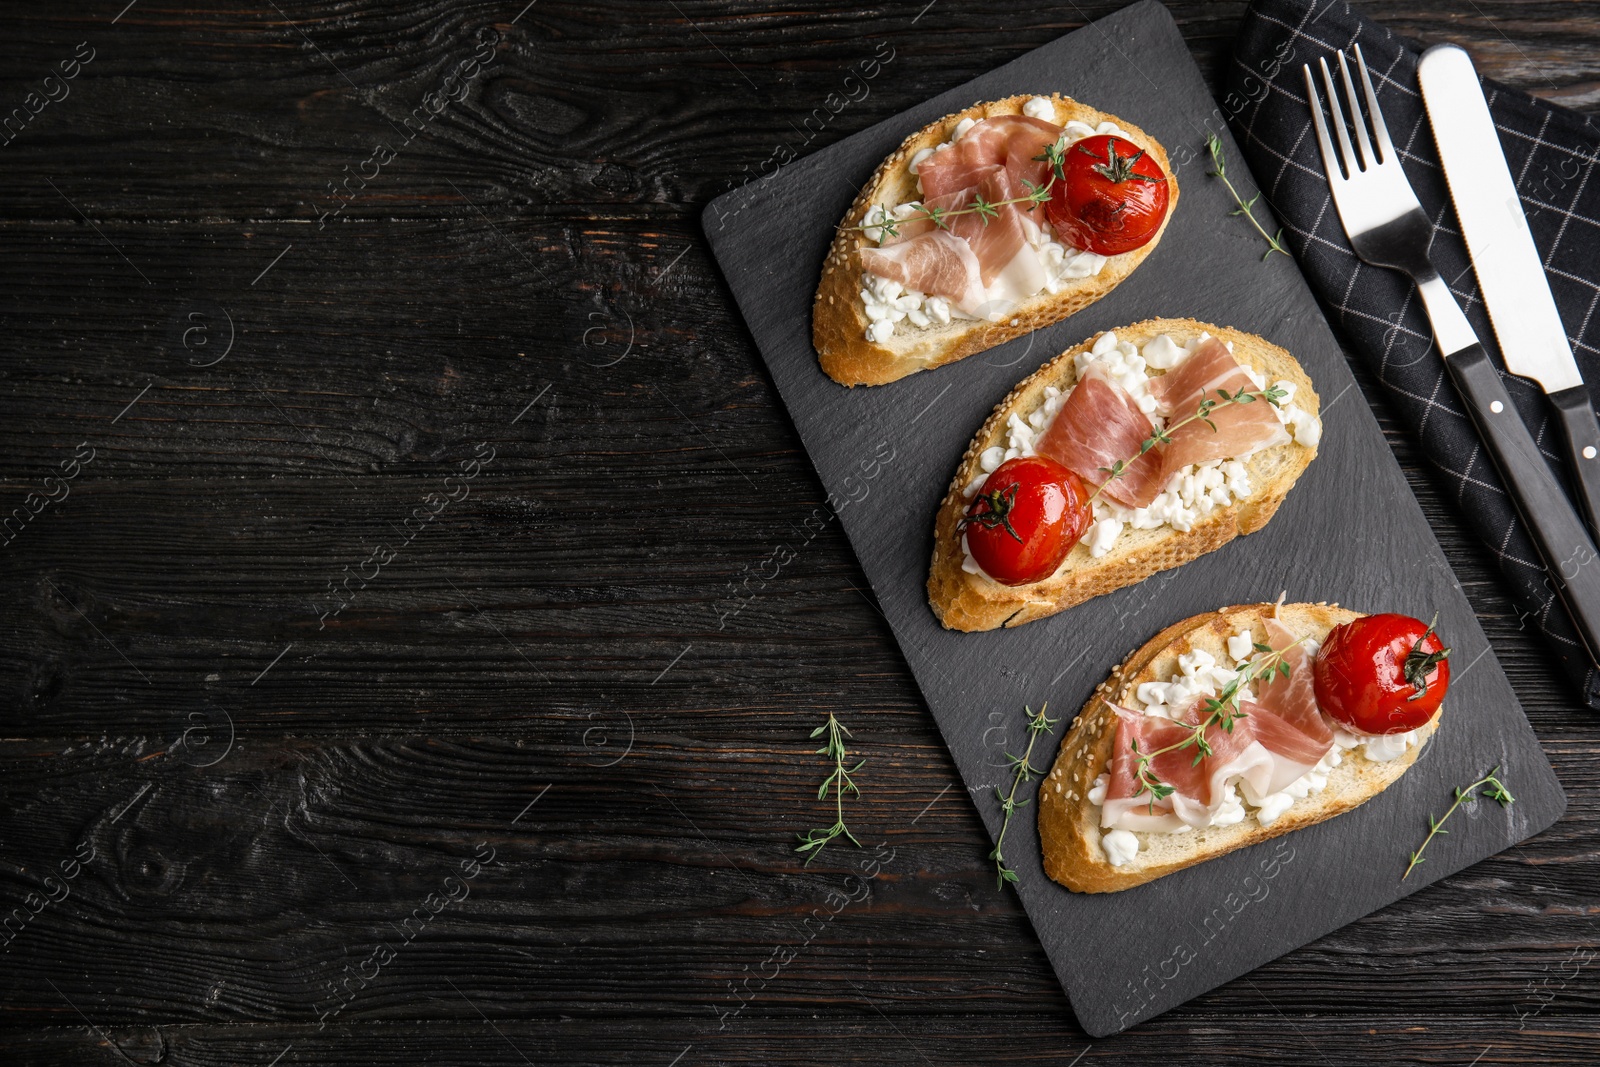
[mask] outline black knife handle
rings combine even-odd
[[[1475,344],[1445,357],[1445,363],[1544,560],[1551,583],[1565,605],[1593,663],[1600,663],[1600,559],[1585,527],[1536,446],[1495,369],[1481,345]]]
[[[1592,535],[1600,536],[1600,469],[1600,423],[1596,417],[1587,387],[1581,385],[1549,394],[1549,399],[1559,413],[1569,445],[1569,463],[1581,512]]]

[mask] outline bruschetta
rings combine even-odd
[[[1063,739],[1055,764],[1040,785],[1038,823],[1044,870],[1074,892],[1116,892],[1349,811],[1384,790],[1411,766],[1439,725],[1449,672],[1448,653],[1431,626],[1401,615],[1366,616],[1337,606],[1304,603],[1240,605],[1183,620],[1160,632],[1131,654],[1094,692]],[[1387,657],[1369,653],[1374,639],[1389,649]],[[1205,753],[1199,751],[1195,734],[1205,737]],[[1347,700],[1340,688],[1359,687]]]
[[[998,405],[970,443],[937,513],[927,591],[932,609],[946,628],[977,632],[1034,621],[1189,561],[1266,525],[1315,454],[1321,435],[1319,400],[1308,375],[1288,352],[1255,335],[1190,320],[1158,319],[1098,335],[1070,349],[1024,380]]]
[[[824,372],[843,385],[879,385],[972,355],[1069,316],[1109,293],[1155,250],[1179,196],[1163,146],[1131,123],[1057,94],[1009,97],[947,116],[911,135],[878,167],[838,226],[814,300],[813,339]]]

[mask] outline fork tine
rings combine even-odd
[[[1352,179],[1359,171],[1352,145],[1347,134],[1345,119],[1339,100],[1339,95],[1324,56],[1319,58],[1319,63],[1328,98],[1327,102],[1330,115],[1330,123],[1334,128],[1345,165],[1345,174]]]
[[[1377,100],[1359,44],[1356,44],[1354,49],[1369,114],[1372,121],[1375,139],[1382,156],[1381,162],[1387,163],[1394,158],[1394,151],[1388,130]]]
[[[1326,174],[1331,185],[1336,187],[1341,178],[1339,167],[1324,119],[1322,104],[1309,63],[1302,65],[1306,84],[1307,98],[1320,148]]]
[[[1345,54],[1342,50],[1338,55],[1338,60],[1350,110],[1352,124],[1360,150],[1363,169],[1369,169],[1377,164],[1367,133],[1366,124],[1362,117],[1362,111],[1351,76]]]

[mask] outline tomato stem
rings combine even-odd
[[[988,505],[989,510],[981,513],[969,513],[957,525],[957,532],[963,532],[969,524],[976,523],[988,530],[1001,525],[1018,544],[1025,544],[1024,540],[1011,525],[1009,516],[1015,505],[1019,485],[1014,483],[1005,489],[979,494],[971,507],[976,507],[980,502]]]
[[[1452,649],[1445,647],[1431,653],[1423,650],[1423,643],[1431,636],[1436,636],[1437,611],[1429,624],[1408,653],[1402,665],[1402,673],[1408,683],[1412,685],[1415,691],[1407,700],[1414,701],[1426,695],[1428,688],[1427,680],[1440,663],[1448,659]]]
[[[1166,179],[1134,173],[1133,168],[1145,154],[1145,150],[1141,148],[1129,156],[1119,156],[1116,152],[1114,139],[1109,139],[1106,144],[1107,158],[1105,162],[1091,165],[1092,170],[1114,184],[1120,184],[1125,181],[1136,180],[1152,183],[1160,183]],[[1086,147],[1079,143],[1078,150],[1091,158],[1098,158]]]

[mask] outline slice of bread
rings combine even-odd
[[[1257,640],[1264,640],[1263,621],[1274,614],[1274,604],[1233,606],[1186,619],[1163,630],[1137,649],[1097,688],[1064,737],[1054,767],[1042,782],[1039,795],[1038,824],[1044,867],[1049,876],[1073,891],[1089,893],[1115,892],[1349,811],[1383,790],[1411,766],[1437,728],[1442,710],[1418,731],[1418,742],[1393,761],[1369,761],[1360,745],[1344,752],[1342,762],[1328,774],[1325,789],[1296,800],[1284,814],[1263,828],[1251,814],[1239,823],[1177,833],[1136,833],[1141,850],[1128,864],[1113,867],[1102,848],[1101,809],[1086,798],[1097,776],[1106,772],[1111,757],[1117,721],[1112,703],[1137,710],[1135,695],[1139,683],[1168,680],[1178,672],[1178,656],[1201,648],[1226,663],[1225,640],[1248,626]],[[1321,640],[1336,626],[1360,617],[1361,613],[1326,604],[1299,603],[1276,606],[1276,616],[1292,633]]]
[[[954,319],[947,325],[915,328],[905,324],[882,345],[866,339],[869,322],[861,295],[863,273],[858,250],[875,244],[858,227],[875,203],[891,207],[920,199],[916,176],[906,168],[917,151],[947,142],[959,121],[1020,114],[1031,94],[980,104],[938,120],[907,138],[896,152],[882,162],[841,221],[828,254],[814,302],[813,341],[825,373],[843,385],[879,385],[980,352],[1065,318],[1108,294],[1153,251],[1178,205],[1178,187],[1163,147],[1145,132],[1118,118],[1055,93],[1055,123],[1078,121],[1094,126],[1110,120],[1125,132],[1128,139],[1147,150],[1168,176],[1169,202],[1166,220],[1148,243],[1133,251],[1110,257],[1098,275],[1066,281],[1055,295],[1044,291],[1023,303],[1001,322]]]
[[[1076,546],[1054,575],[1040,582],[1013,587],[962,570],[964,559],[959,524],[970,503],[963,490],[981,472],[981,454],[988,448],[1005,443],[1008,416],[1037,409],[1044,401],[1046,387],[1066,388],[1077,380],[1073,357],[1093,345],[1092,338],[1070,349],[1023,381],[999,404],[969,445],[936,518],[934,547],[927,588],[931,607],[946,628],[970,632],[1018,625],[1050,615],[1187,562],[1266,525],[1298,477],[1314,458],[1315,449],[1293,441],[1263,449],[1244,462],[1253,491],[1247,498],[1209,512],[1184,533],[1169,525],[1150,530],[1125,529],[1109,552],[1095,559],[1085,545]],[[1259,337],[1236,330],[1185,319],[1155,319],[1113,331],[1118,338],[1141,346],[1164,332],[1181,344],[1204,331],[1232,345],[1235,359],[1265,375],[1268,385],[1282,379],[1297,386],[1291,403],[1315,416],[1320,404],[1309,377],[1289,353]]]

